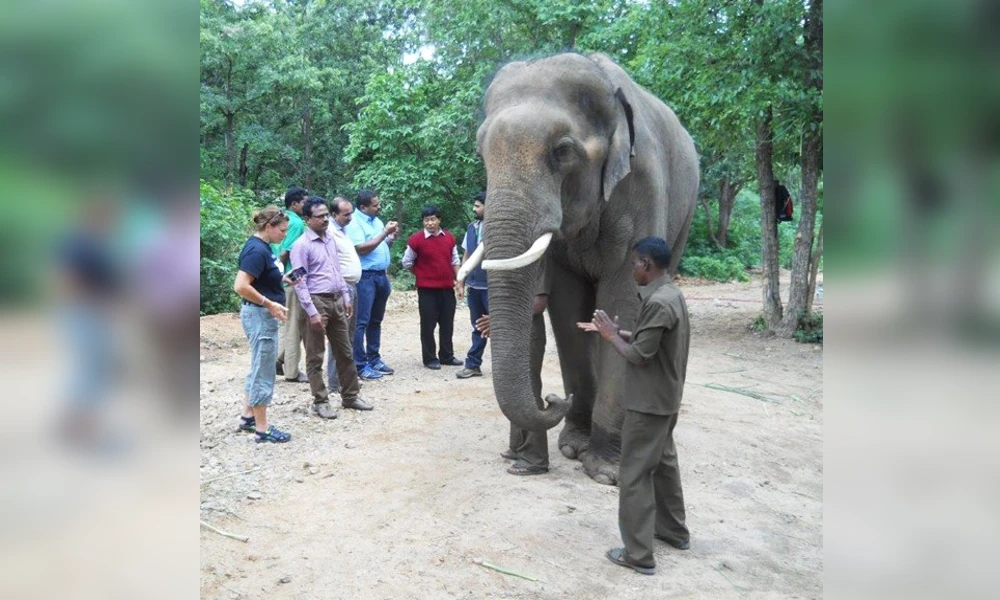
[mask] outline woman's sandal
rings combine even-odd
[[[256,431],[257,440],[256,438],[257,443],[269,442],[276,443],[282,443],[290,441],[291,437],[290,434],[280,431],[272,425],[264,432]]]

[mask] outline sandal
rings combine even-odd
[[[246,417],[240,416],[241,422],[237,431],[252,432],[256,431],[255,421],[255,417]]]
[[[500,453],[501,457],[507,460],[516,460],[520,458],[517,452],[511,449],[509,449]]]
[[[523,476],[535,475],[547,473],[549,469],[546,467],[542,467],[520,464],[515,463],[514,465],[507,469],[508,474]]]
[[[606,557],[615,564],[629,568],[639,573],[646,575],[655,575],[655,566],[644,566],[633,563],[626,552],[625,548],[615,548],[610,550],[606,553]]]
[[[280,431],[271,424],[265,432],[258,431],[256,432],[257,438],[257,443],[269,442],[276,443],[282,443],[290,441],[291,437],[288,433]]]

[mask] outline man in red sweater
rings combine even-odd
[[[417,286],[423,363],[427,368],[437,370],[443,365],[460,366],[464,363],[455,358],[452,340],[457,297],[461,293],[455,282],[460,263],[454,236],[441,228],[441,211],[436,205],[427,205],[422,212],[424,229],[410,236],[402,261],[403,267],[414,271]],[[439,325],[440,353],[436,351],[434,331]]]

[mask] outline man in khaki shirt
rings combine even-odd
[[[602,310],[595,311],[592,323],[578,323],[580,329],[597,332],[627,359],[625,406],[626,412],[622,430],[622,450],[619,478],[619,525],[624,547],[608,550],[607,557],[613,562],[650,576],[656,572],[652,545],[654,537],[682,550],[689,548],[689,533],[685,523],[685,509],[673,433],[680,406],[686,374],[690,336],[689,316],[684,297],[666,272],[670,259],[670,249],[662,238],[649,237],[636,242],[632,254],[633,275],[640,288],[640,310],[633,332],[624,331]]]

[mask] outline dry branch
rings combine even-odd
[[[216,533],[229,538],[244,542],[248,542],[250,536],[245,536],[226,532],[215,527],[204,521],[201,521],[201,526],[206,528]]]

